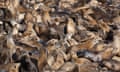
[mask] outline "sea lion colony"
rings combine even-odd
[[[120,72],[120,0],[0,0],[0,72]]]

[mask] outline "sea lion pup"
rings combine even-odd
[[[22,56],[19,62],[21,63],[19,70],[19,72],[39,72],[36,66],[32,61],[32,59],[27,55],[23,55],[25,56]]]
[[[40,49],[39,53],[41,54],[37,55],[33,53],[33,55],[29,56],[32,58],[36,60],[37,60],[37,64],[39,71],[39,72],[43,72],[43,69],[44,67],[47,63],[47,54],[45,49],[44,48],[40,48]]]
[[[19,63],[20,61],[21,65],[19,71],[22,72],[22,71],[26,71],[27,69],[27,72],[31,71],[31,70],[33,67],[34,72],[38,71],[36,72],[42,72],[43,68],[46,64],[46,60],[47,56],[45,53],[45,50],[44,49],[40,50],[40,53],[38,50],[34,50],[30,51],[22,50],[18,48],[14,54],[13,53],[12,59],[13,57],[14,62],[18,62]],[[28,66],[23,64],[26,63],[29,65],[32,65],[29,67],[30,66],[26,67]],[[30,68],[31,66],[32,68]]]

